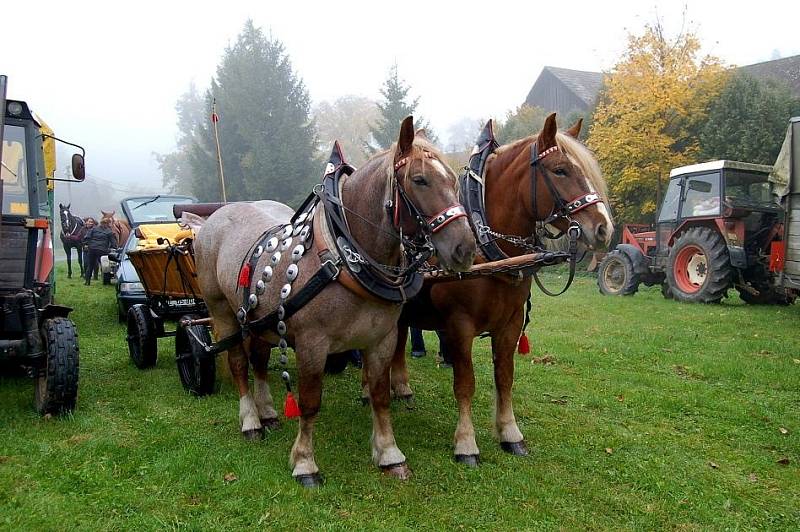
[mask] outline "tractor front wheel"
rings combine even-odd
[[[144,304],[135,304],[128,309],[127,322],[127,337],[130,357],[138,369],[145,369],[156,365],[157,359],[157,340],[155,323],[149,307]]]
[[[598,276],[597,281],[600,292],[606,295],[632,295],[638,291],[640,281],[639,275],[635,273],[633,263],[629,256],[623,252],[617,249],[607,254],[598,268]]]
[[[40,369],[35,381],[35,402],[37,411],[42,415],[50,414],[57,415],[71,412],[75,408],[78,391],[79,369],[79,357],[78,336],[73,322],[67,318],[59,317],[43,321],[42,332],[45,343],[45,366]]]
[[[726,243],[718,232],[708,227],[695,227],[687,230],[678,237],[670,250],[666,280],[670,292],[676,300],[685,302],[716,303],[726,296],[733,277],[733,272]]]

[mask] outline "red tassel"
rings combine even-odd
[[[238,280],[238,287],[246,287],[250,285],[250,280],[251,280],[250,276],[251,272],[250,264],[248,263],[243,266],[240,272]]]
[[[301,416],[300,410],[293,396],[292,392],[288,392],[284,404],[284,414],[287,419],[295,418]]]
[[[518,348],[518,353],[524,355],[530,353],[530,346],[529,341],[527,335],[523,332],[519,339]]]

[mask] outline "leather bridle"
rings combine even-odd
[[[541,222],[542,232],[546,238],[555,239],[567,234],[569,238],[569,249],[568,247],[570,270],[568,280],[565,286],[560,292],[554,293],[545,288],[535,272],[532,277],[542,292],[549,296],[557,296],[563,294],[570,286],[574,278],[577,261],[577,242],[582,233],[582,228],[579,222],[571,216],[588,206],[602,201],[599,194],[592,192],[583,194],[569,201],[565,201],[554,185],[547,170],[539,163],[547,156],[559,150],[558,146],[553,146],[539,153],[536,141],[531,146],[531,184],[532,206],[534,217],[537,212],[537,169],[540,170],[543,180],[550,193],[553,200],[553,206],[549,215]],[[557,234],[550,233],[546,226],[563,218],[568,221],[569,225],[566,231],[562,231]],[[537,240],[540,235],[536,234]]]
[[[416,223],[416,229],[421,232],[423,238],[427,238],[441,230],[448,224],[461,217],[467,217],[466,210],[461,203],[456,203],[433,215],[428,215],[422,212],[409,197],[401,180],[397,177],[401,169],[409,165],[403,177],[407,181],[410,168],[411,157],[403,157],[394,164],[393,184],[394,200],[386,207],[392,209],[391,218],[395,229],[402,235],[401,210],[401,202],[412,218]],[[435,155],[428,151],[422,150],[424,158],[435,159]],[[417,236],[415,231],[408,235],[412,237]]]

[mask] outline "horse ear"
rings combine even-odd
[[[571,137],[578,138],[582,126],[583,118],[579,118],[574,125],[564,132]]]
[[[59,210],[64,210],[64,208],[62,204],[60,202],[59,204]]]
[[[397,145],[397,151],[395,157],[397,159],[409,153],[412,147],[415,135],[413,124],[413,116],[410,115],[405,118],[401,124],[398,142]]]
[[[540,152],[556,145],[556,140],[555,138],[557,130],[556,117],[556,113],[551,113],[546,119],[541,132],[537,138],[538,150]]]
[[[70,204],[67,204],[66,209],[66,210],[70,210],[71,206],[71,202]]]
[[[104,216],[108,216],[108,214],[105,210],[104,212],[101,208],[101,214]]]
[[[415,137],[418,137],[426,141],[430,141],[429,136],[428,138],[427,130],[424,128],[418,128],[415,133]]]

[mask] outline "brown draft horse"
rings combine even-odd
[[[115,211],[107,212],[101,210],[101,220],[109,220],[110,226],[116,240],[117,247],[123,246],[127,240],[130,234],[130,226],[125,220],[119,220],[115,218]]]
[[[418,297],[404,307],[399,327],[399,334],[392,366],[392,387],[396,396],[411,398],[404,353],[408,325],[429,330],[441,330],[454,362],[454,393],[458,404],[459,418],[455,433],[455,456],[457,461],[473,466],[478,464],[479,453],[471,416],[471,402],[475,387],[472,359],[473,338],[486,331],[491,337],[496,392],[495,421],[496,435],[504,451],[518,455],[527,455],[526,443],[514,417],[511,392],[514,375],[514,352],[523,327],[526,301],[531,292],[531,277],[520,279],[508,276],[492,276],[460,281],[426,285]],[[607,192],[598,164],[590,152],[576,139],[582,122],[578,122],[564,134],[557,133],[555,113],[547,118],[541,133],[500,147],[489,157],[485,169],[485,208],[491,230],[508,235],[534,235],[536,221],[547,219],[554,209],[554,198],[543,180],[545,172],[558,195],[566,202],[590,193],[598,193],[603,201],[584,208],[571,217],[581,225],[581,239],[589,248],[606,247],[613,233],[613,227],[607,204]],[[532,199],[531,166],[531,147],[535,141],[539,154],[548,153],[535,168],[537,199]],[[509,257],[525,253],[507,241],[499,241],[499,246]],[[568,220],[564,217],[553,223],[560,229],[567,229]]]
[[[291,474],[307,488],[322,483],[313,453],[312,434],[321,403],[323,373],[327,354],[360,348],[369,376],[368,386],[373,412],[372,461],[388,474],[404,479],[411,475],[405,457],[396,444],[389,413],[390,399],[389,366],[396,341],[401,305],[372,297],[343,285],[342,273],[277,328],[295,351],[299,378],[299,405],[301,413],[298,433],[290,454]],[[251,310],[254,321],[279,309],[287,290],[296,295],[321,268],[326,238],[321,233],[327,225],[321,203],[310,216],[315,237],[309,250],[302,252],[307,226],[293,239],[292,224],[279,250],[267,243],[263,256],[250,252],[268,228],[286,227],[294,213],[288,206],[271,201],[227,205],[216,211],[200,226],[194,245],[199,284],[219,339],[240,333],[237,309],[242,308],[241,273],[245,259],[252,255],[260,284],[251,296],[258,304]],[[341,188],[341,201],[347,212],[346,222],[354,241],[374,260],[384,265],[399,266],[402,256],[401,235],[386,204],[401,193],[410,199],[405,208],[413,207],[427,216],[459,206],[456,190],[458,178],[432,146],[421,137],[415,137],[412,117],[403,121],[397,145],[373,157],[345,179]],[[281,344],[281,337],[273,329],[248,333],[243,343],[227,349],[231,373],[240,393],[239,411],[241,432],[248,439],[257,439],[278,420],[266,378],[270,349]],[[462,216],[429,237],[441,262],[448,269],[462,272],[471,266],[475,252],[475,240],[466,218]],[[394,211],[404,234],[421,227],[407,210]],[[254,369],[254,394],[248,386],[248,359]],[[295,222],[295,232],[305,222]]]

